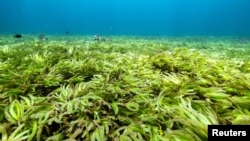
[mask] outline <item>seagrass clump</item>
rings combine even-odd
[[[124,40],[118,39],[111,42],[99,43],[78,41],[72,42],[56,41],[43,42],[33,41],[1,47],[0,53],[0,137],[2,141],[18,140],[59,141],[63,140],[120,141],[141,141],[192,140],[202,141],[207,139],[207,124],[250,124],[250,76],[249,72],[250,68],[249,62],[243,60],[239,61],[228,58],[216,58],[205,52],[184,47],[171,47],[171,42],[165,43],[143,40]]]

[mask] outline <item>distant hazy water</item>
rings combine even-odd
[[[250,36],[250,0],[0,0],[0,33],[16,33],[20,32],[25,33],[54,33],[63,34],[67,31],[76,34],[91,34],[112,35],[209,35],[213,36],[220,35],[229,35]]]

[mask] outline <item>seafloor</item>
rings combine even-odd
[[[250,38],[222,37],[194,37],[132,36],[105,36],[105,41],[94,41],[92,36],[69,35],[65,36],[55,35],[45,35],[49,40],[41,40],[35,35],[26,35],[18,39],[10,35],[0,35],[0,140],[5,141],[17,140],[58,141],[64,140],[77,141],[133,141],[178,141],[202,141],[207,140],[207,125],[214,124],[250,124]]]

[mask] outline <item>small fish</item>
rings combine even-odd
[[[69,34],[69,31],[64,32],[67,34]]]
[[[95,36],[94,34],[93,40],[95,41],[99,41],[104,42],[108,39],[102,38],[97,34]]]
[[[17,34],[13,36],[16,38],[21,38],[23,36],[21,34]]]
[[[94,34],[93,40],[95,41],[99,41],[100,39],[99,35],[97,33],[95,36]]]
[[[45,35],[41,33],[41,34],[38,35],[38,38],[42,41],[47,41],[48,39]]]
[[[100,41],[105,42],[107,40],[104,38],[100,38]]]

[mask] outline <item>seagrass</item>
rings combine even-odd
[[[43,42],[30,38],[19,41],[11,40],[7,37],[0,37],[0,137],[2,141],[22,140],[53,141],[69,140],[112,141],[162,141],[193,140],[202,141],[207,139],[207,124],[250,124],[250,65],[249,60],[250,42],[240,46],[237,42],[229,40],[206,40],[202,38],[198,41],[191,38],[168,38],[156,40],[141,38],[115,37],[105,42],[86,41],[87,37],[60,37],[48,36],[50,40]]]

